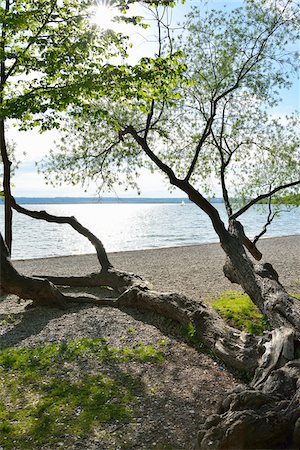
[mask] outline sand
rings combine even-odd
[[[216,243],[190,246],[110,253],[109,256],[111,261],[116,268],[136,273],[151,282],[154,289],[162,291],[176,291],[196,299],[207,299],[216,295],[225,290],[238,290],[239,286],[231,284],[224,276],[222,269],[225,257],[220,245]],[[300,235],[265,239],[259,241],[258,247],[263,254],[263,261],[269,261],[278,272],[282,283],[289,291],[300,293]],[[73,276],[81,275],[100,270],[96,255],[80,255],[78,256],[54,257],[50,258],[14,261],[15,267],[24,274]]]

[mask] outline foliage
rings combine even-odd
[[[204,350],[203,347],[203,343],[197,338],[196,334],[196,330],[193,324],[194,323],[189,323],[186,327],[182,327],[181,330],[181,332],[184,338],[191,344],[197,348],[200,349]]]
[[[252,334],[259,335],[263,334],[264,331],[270,330],[270,328],[265,317],[261,314],[248,295],[244,293],[228,291],[224,293],[218,298],[213,300],[211,305],[222,317],[228,321],[230,325],[242,330],[246,331]]]
[[[110,347],[104,339],[89,339],[85,338],[72,341],[46,345],[34,348],[9,348],[0,352],[0,416],[1,444],[6,449],[27,449],[47,447],[55,448],[62,443],[67,444],[86,437],[95,429],[105,429],[105,424],[118,422],[123,423],[131,419],[138,404],[137,396],[141,394],[143,386],[139,379],[133,377],[123,370],[124,363],[135,360],[145,363],[158,363],[163,361],[163,354],[151,346],[139,345],[117,349]],[[108,370],[112,366],[119,366],[117,371]]]
[[[140,147],[133,138],[129,137],[124,138],[121,133],[128,123],[134,123],[139,130],[144,128],[148,110],[154,97],[162,104],[175,105],[178,95],[174,89],[177,83],[183,83],[183,75],[187,67],[179,61],[182,53],[178,52],[169,57],[161,58],[143,58],[137,66],[106,66],[101,73],[102,90],[94,95],[93,104],[89,104],[88,99],[79,107],[73,108],[68,119],[62,128],[62,138],[55,151],[51,151],[47,159],[39,165],[39,170],[44,171],[47,181],[55,185],[65,182],[73,185],[80,184],[86,187],[91,180],[97,183],[100,192],[104,186],[108,192],[119,185],[134,188],[139,192],[137,180],[141,167],[152,168]],[[165,133],[158,123],[157,130],[158,135]]]
[[[235,191],[231,188],[232,195],[239,198],[253,196],[279,185],[298,178],[297,167],[299,163],[299,135],[297,129],[298,117],[291,117],[287,122],[270,117],[269,109],[280,102],[279,90],[283,88],[288,88],[297,63],[297,54],[289,49],[298,36],[299,13],[293,13],[293,2],[285,2],[289,12],[287,17],[277,10],[270,7],[275,2],[246,2],[246,6],[227,11],[194,9],[188,16],[187,30],[175,44],[185,53],[184,62],[188,68],[188,76],[191,81],[191,86],[183,92],[180,121],[180,146],[176,152],[172,146],[169,154],[164,152],[164,161],[167,157],[180,177],[186,177],[198,147],[199,156],[189,177],[198,188],[203,188],[211,194],[212,180],[227,184],[234,185]],[[224,198],[226,193],[222,185]]]
[[[3,2],[0,9],[1,27],[1,50],[0,54],[2,75],[1,82],[2,91],[0,110],[0,118],[22,119],[23,127],[28,119],[32,125],[31,120],[33,116],[47,127],[57,126],[57,113],[66,109],[69,104],[80,99],[89,88],[93,76],[99,72],[98,68],[110,57],[122,51],[123,38],[115,33],[109,33],[101,32],[90,20],[95,3],[91,0],[76,1],[72,0],[41,0],[37,1],[29,0],[18,0],[13,2]]]
[[[299,148],[298,119],[296,115],[286,119],[270,117],[270,109],[280,102],[279,89],[289,88],[297,65],[297,53],[291,49],[298,37],[299,14],[291,1],[286,2],[246,1],[243,7],[222,11],[209,8],[194,8],[187,18],[182,36],[169,38],[169,46],[162,51],[170,57],[144,58],[136,67],[112,66],[100,75],[106,86],[111,86],[110,92],[102,90],[102,97],[76,111],[65,128],[63,144],[59,148],[59,155],[52,154],[42,167],[49,180],[84,183],[87,178],[106,183],[109,189],[120,183],[137,188],[135,181],[141,167],[159,168],[169,176],[173,172],[178,179],[191,181],[194,187],[209,194],[216,179],[220,183],[228,215],[234,214],[228,192],[228,185],[231,189],[231,194],[247,203],[250,196],[255,197],[262,193],[269,195],[278,203],[298,204],[299,183],[283,190],[281,186],[298,180]]]

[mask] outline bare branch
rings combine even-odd
[[[27,216],[40,220],[44,220],[48,222],[64,224],[68,224],[75,230],[80,234],[86,237],[96,249],[98,259],[101,266],[104,271],[106,271],[113,266],[112,265],[109,260],[107,254],[103,245],[101,241],[93,234],[86,228],[84,227],[73,217],[56,216],[49,214],[45,211],[35,211],[29,210],[17,204],[14,198],[11,196],[10,200],[12,208],[18,212]]]
[[[262,231],[257,235],[255,237],[253,240],[253,244],[256,244],[261,237],[266,233],[267,229],[267,228],[272,222],[277,214],[276,211],[274,214],[272,211],[271,197],[269,197],[268,208],[269,212],[268,213],[267,220],[263,227]]]
[[[283,185],[277,187],[268,193],[259,195],[259,196],[251,200],[248,204],[243,207],[238,211],[232,215],[231,215],[229,219],[231,220],[235,219],[241,215],[251,207],[255,204],[266,198],[267,198],[284,189],[295,186],[300,185],[300,180],[293,182]]]
[[[211,107],[210,116],[207,121],[202,135],[196,148],[194,156],[187,174],[184,180],[188,182],[194,170],[197,163],[200,152],[206,140],[211,133],[212,126],[216,112],[216,101],[212,101],[211,103]]]

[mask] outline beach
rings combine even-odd
[[[100,424],[87,436],[66,441],[64,445],[67,450],[87,450],[122,449],[143,450],[169,448],[176,450],[188,450],[193,448],[200,424],[216,411],[225,394],[245,382],[238,373],[231,373],[221,361],[212,359],[209,355],[193,345],[184,337],[183,329],[177,324],[152,314],[129,309],[103,308],[87,304],[70,306],[67,310],[39,307],[28,308],[30,302],[21,300],[14,296],[2,297],[0,304],[0,349],[11,347],[36,347],[50,343],[69,342],[75,339],[87,339],[104,338],[108,345],[114,348],[136,348],[141,345],[157,349],[162,353],[163,361],[158,364],[145,363],[134,360],[125,364],[101,364],[95,370],[99,373],[105,373],[112,377],[125,376],[135,380],[144,387],[136,400],[137,404],[133,417],[126,423],[113,422]],[[222,272],[224,254],[218,244],[205,244],[195,246],[121,252],[108,254],[115,267],[141,275],[152,283],[154,289],[161,291],[178,291],[197,300],[204,299],[209,300],[225,290],[238,290],[237,286],[226,280]],[[264,256],[264,261],[270,261],[278,271],[282,282],[288,291],[300,293],[300,235],[262,240],[258,245]],[[22,273],[28,275],[83,275],[100,269],[95,254],[54,258],[13,261],[14,266]],[[80,377],[90,376],[90,363],[80,367],[68,365]],[[32,450],[40,450],[40,446],[32,442]]]
[[[222,268],[226,256],[218,243],[189,246],[109,253],[109,257],[114,267],[140,275],[150,282],[155,290],[164,291],[176,291],[195,299],[208,299],[226,290],[238,290],[239,286],[231,284],[224,276]],[[270,262],[279,274],[279,279],[288,291],[300,293],[300,235],[270,238],[260,240],[257,246],[263,254],[262,262]],[[99,265],[96,255],[85,255],[14,261],[14,265],[22,274],[29,275],[77,276],[99,271]]]

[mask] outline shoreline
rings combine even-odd
[[[178,247],[167,247],[138,250],[131,250],[107,253],[112,263],[116,268],[138,274],[152,283],[154,289],[162,291],[176,291],[196,299],[205,299],[217,295],[226,290],[239,290],[238,286],[232,284],[224,277],[222,267],[226,256],[218,243],[205,243]],[[300,235],[292,235],[288,236],[265,238],[259,241],[258,247],[263,253],[262,262],[270,262],[278,272],[281,281],[288,291],[300,293]],[[12,261],[17,270],[26,275],[80,276],[99,270],[99,264],[95,253],[90,254],[59,256],[44,258],[17,260]]]
[[[153,247],[136,249],[132,249],[111,251],[107,251],[107,255],[113,255],[122,253],[150,251],[169,249],[183,248],[198,247],[209,245],[220,245],[219,241],[217,242],[207,242],[191,244],[173,246],[157,247]],[[71,258],[75,257],[88,256],[92,256],[96,253],[77,253],[79,254],[60,255],[56,255],[43,257],[27,258],[15,258],[10,260],[14,263],[24,261],[29,261],[44,260],[56,258],[66,258],[70,257]],[[267,240],[280,239],[298,237],[300,238],[300,233],[298,234],[267,237],[262,237],[260,242]],[[299,250],[300,253],[300,247]]]

